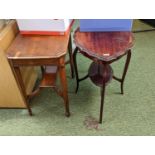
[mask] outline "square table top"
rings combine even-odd
[[[63,36],[53,36],[35,35],[36,36],[28,35],[24,35],[18,34],[10,46],[7,51],[7,55],[8,59],[35,59],[40,58],[38,59],[45,58],[58,58],[66,54],[67,52],[68,45],[70,33],[67,34]]]

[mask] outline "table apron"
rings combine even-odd
[[[60,58],[49,58],[45,59],[9,59],[9,61],[11,61],[13,66],[15,67],[22,66],[35,66],[50,65],[59,65],[59,62]]]

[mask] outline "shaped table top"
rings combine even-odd
[[[122,55],[123,55],[133,46],[134,38],[132,32],[91,32],[80,32],[79,28],[75,31],[74,36],[74,42],[81,52],[84,52],[91,57],[93,57],[103,61],[110,61],[114,59],[116,59]]]

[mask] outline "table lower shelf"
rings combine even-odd
[[[92,62],[92,64],[91,64],[89,69],[88,74],[92,82],[96,85],[100,87],[102,87],[105,83],[105,85],[109,83],[112,79],[113,75],[113,71],[110,65],[108,64],[104,64],[100,63]]]
[[[37,89],[36,89],[27,97],[30,98],[31,98],[39,93],[42,88],[46,88],[48,87],[53,88],[58,92],[56,87],[56,83],[58,68],[57,66],[48,66],[44,67],[41,68],[43,68],[42,71],[42,79]]]
[[[43,76],[42,79],[40,86],[41,88],[46,87],[55,87],[56,80],[57,76],[58,67],[56,66],[46,66],[44,70]]]

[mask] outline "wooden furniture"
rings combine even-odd
[[[10,20],[3,28],[0,32],[0,108],[26,108],[24,99],[22,94],[21,93],[18,81],[15,80],[14,74],[8,62],[6,55],[6,51],[18,33],[19,32],[18,29],[16,22],[14,20]],[[24,85],[26,90],[26,94],[29,95],[32,91],[36,81],[37,77],[37,73],[34,68],[35,67],[20,67],[21,75],[22,73],[22,78],[24,82]]]
[[[131,48],[133,45],[133,36],[131,32],[80,32],[78,28],[75,32],[74,36],[74,40],[76,47],[73,54],[73,58],[74,62],[76,79],[77,83],[76,92],[78,91],[79,86],[79,82],[89,77],[94,84],[101,87],[101,99],[100,116],[99,123],[102,123],[102,117],[104,101],[105,87],[110,81],[112,78],[120,82],[121,84],[121,91],[122,95],[124,93],[123,88],[123,86],[128,67],[130,61],[131,55]],[[88,73],[85,77],[79,79],[78,70],[76,56],[78,51],[85,56],[93,60],[93,62],[90,66]],[[123,55],[127,55],[127,57],[122,78],[115,77],[113,74],[113,71],[110,65],[112,63],[115,61],[119,60]]]
[[[66,73],[65,68],[65,56],[67,53],[67,49],[69,49],[70,56],[72,55],[72,51],[70,33],[66,34],[68,35],[62,36],[23,36],[19,34],[18,34],[7,51],[7,56],[11,66],[14,68],[15,74],[18,81],[19,81],[23,96],[24,96],[26,106],[28,110],[30,115],[32,115],[32,112],[30,106],[28,102],[29,97],[35,95],[41,87],[53,87],[64,100],[65,108],[65,112],[66,116],[70,116],[69,107],[69,103],[67,89]],[[21,75],[21,73],[19,67],[21,67],[22,66],[41,66],[43,75],[42,81],[38,89],[28,96],[27,96]],[[56,75],[57,71],[59,75],[62,87],[62,89],[57,88],[55,84]],[[56,67],[55,72],[51,69],[51,65]]]

